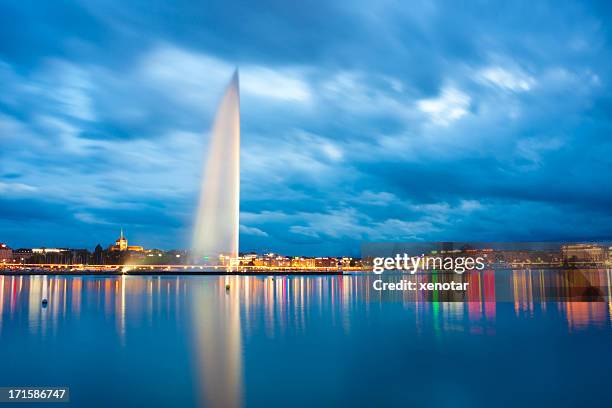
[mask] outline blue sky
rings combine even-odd
[[[132,243],[164,248],[188,247],[204,151],[216,104],[236,65],[240,68],[242,100],[242,166],[241,249],[311,255],[358,254],[361,241],[461,240],[466,241],[610,239],[612,223],[611,163],[612,64],[609,8],[604,3],[574,2],[401,2],[397,1],[305,2],[268,1],[260,2],[197,1],[19,2],[1,0],[0,13],[0,239],[15,247],[34,246],[92,247],[113,241],[122,225]]]

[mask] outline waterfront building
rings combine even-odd
[[[42,247],[44,248],[32,248],[31,250],[33,254],[40,254],[44,255],[51,254],[57,254],[68,251],[68,249],[60,248],[46,248]]]
[[[13,258],[13,253],[12,249],[5,244],[4,243],[0,243],[0,262],[4,263],[8,263],[12,262]]]
[[[314,258],[294,257],[291,260],[291,265],[292,267],[301,268],[314,268],[315,266],[315,260]]]
[[[354,267],[358,266],[358,260],[354,259],[356,258],[348,257],[343,257],[341,260],[341,265],[343,268]]]
[[[604,246],[593,244],[568,244],[566,245],[562,245],[561,250],[563,262],[568,264],[577,263],[600,263],[605,261],[606,255]]]
[[[337,265],[337,260],[336,258],[322,257],[319,257],[315,258],[315,266],[318,267],[328,267],[326,268],[332,267],[336,267]]]
[[[18,249],[13,251],[13,259],[15,262],[22,263],[28,263],[28,262],[33,255],[32,249],[24,248],[20,248]]]
[[[488,262],[498,262],[510,264],[520,264],[524,265],[533,264],[540,264],[557,265],[561,263],[560,255],[558,251],[528,250],[520,249],[522,250],[501,250],[496,252],[488,257],[494,259],[487,259]]]
[[[48,248],[43,247],[39,248],[31,248],[31,255],[28,260],[23,261],[26,263],[45,264],[68,264],[72,263],[72,250],[65,248]]]
[[[255,253],[248,253],[239,256],[239,261],[240,265],[245,266],[255,266],[255,262],[257,258],[257,254]]]

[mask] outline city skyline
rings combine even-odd
[[[273,5],[265,15],[249,2],[234,6],[252,24],[245,26],[227,18],[224,4],[214,3],[204,10],[197,5],[121,4],[3,4],[0,44],[0,141],[0,241],[19,247],[62,246],[91,248],[115,233],[116,225],[123,225],[144,247],[188,248],[197,200],[202,152],[222,90],[235,65],[241,67],[243,128],[240,243],[242,251],[356,256],[362,241],[469,241],[586,240],[609,239],[612,226],[612,190],[608,181],[612,147],[608,134],[612,52],[606,23],[611,11],[595,3],[563,4],[544,2],[525,13],[523,5],[458,5],[440,0],[417,7],[382,4],[351,4]],[[182,18],[165,19],[168,13]]]
[[[408,265],[411,261],[413,266],[394,266],[400,270],[452,270],[452,259],[463,260],[466,255],[489,268],[577,268],[602,267],[612,265],[612,242],[506,242],[490,243],[444,242],[414,243],[371,243],[363,245],[361,256],[353,257],[340,254],[323,257],[304,256],[303,254],[259,253],[252,251],[244,251],[232,256],[220,254],[213,258],[207,256],[204,264],[198,255],[198,249],[176,248],[169,250],[132,245],[121,227],[117,240],[109,245],[97,244],[93,251],[86,248],[55,248],[49,247],[27,248],[13,248],[0,241],[0,267],[28,269],[43,264],[53,268],[58,266],[82,268],[87,269],[87,265],[141,266],[148,270],[148,265],[190,265],[196,270],[203,266],[244,266],[282,269],[287,268],[333,268],[340,266],[365,271],[375,266],[374,272],[380,272],[381,261],[387,258],[393,260],[393,265]],[[441,266],[450,259],[451,266]],[[414,267],[416,261],[420,266]]]

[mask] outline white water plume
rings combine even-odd
[[[211,138],[205,163],[193,239],[193,252],[198,262],[217,264],[221,255],[233,260],[238,257],[240,181],[240,104],[238,71],[236,70],[224,94],[215,117]]]

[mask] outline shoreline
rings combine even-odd
[[[0,276],[40,276],[44,275],[53,276],[161,276],[165,275],[170,276],[333,276],[335,275],[340,276],[345,274],[343,270],[333,271],[246,271],[242,272],[236,271],[172,271],[154,270],[132,271],[128,272],[116,271],[70,271],[21,270],[17,271],[0,271]]]

